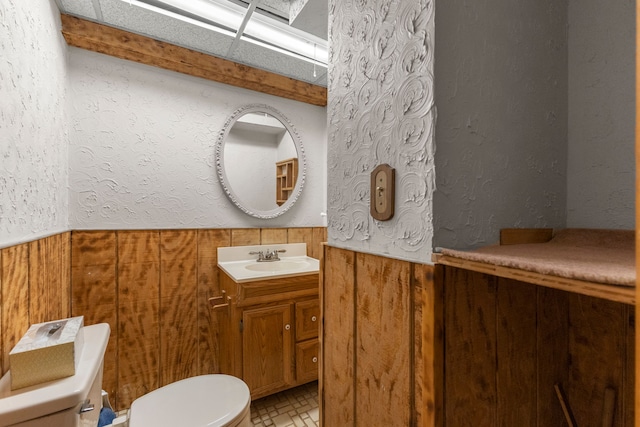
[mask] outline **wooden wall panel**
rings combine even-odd
[[[261,242],[260,244],[264,245],[284,243],[288,243],[287,240],[288,230],[285,228],[262,228],[261,231]]]
[[[44,248],[45,266],[44,271],[47,306],[46,307],[46,316],[47,320],[54,320],[63,318],[62,313],[62,290],[60,284],[60,267],[61,267],[59,235],[54,235],[44,239]],[[69,303],[67,298],[66,304]]]
[[[414,264],[413,268],[414,296],[411,311],[414,315],[414,369],[413,380],[415,416],[415,426],[422,427],[431,427],[442,426],[444,405],[443,380],[444,371],[443,338],[444,331],[443,316],[443,289],[435,279],[435,274],[441,274],[442,270],[430,265]]]
[[[623,388],[625,384],[623,377],[627,358],[626,329],[629,321],[627,308],[622,304],[580,295],[571,295],[569,303],[570,323],[570,338],[569,342],[571,359],[569,386],[565,391],[572,406],[577,425],[592,425],[596,419],[601,426],[605,388],[612,387],[616,393],[614,420],[615,426],[622,426],[626,416],[625,412],[632,409],[623,407],[624,400],[622,396],[629,392]]]
[[[38,323],[68,317],[70,304],[69,295],[69,279],[68,275],[69,263],[68,255],[70,242],[70,233],[62,233],[37,240],[29,243],[29,303],[30,323]]]
[[[48,317],[48,307],[49,303],[48,299],[46,270],[47,264],[47,238],[43,238],[29,243],[29,315],[29,324],[45,322]]]
[[[578,425],[610,425],[603,422],[604,393],[608,387],[616,391],[614,426],[629,426],[633,416],[633,387],[628,379],[634,376],[632,359],[634,350],[632,308],[624,304],[540,287],[520,282],[449,267],[445,267],[445,306],[446,320],[445,357],[446,425],[467,425],[465,420],[474,420],[474,425],[501,426],[522,425],[537,426],[564,425],[564,417],[554,389],[555,383],[562,386]]]
[[[497,360],[496,384],[497,402],[497,426],[537,427],[537,359],[536,355],[537,347],[536,327],[537,323],[536,312],[536,286],[509,279],[497,278],[496,323],[496,333],[498,338],[496,342]]]
[[[84,315],[85,325],[108,323],[111,331],[105,357],[103,380],[103,389],[109,393],[112,405],[117,405],[117,350],[118,335],[116,262],[117,258],[116,231],[78,231],[72,233],[71,266],[72,291],[71,296],[72,316]]]
[[[69,268],[70,264],[70,233],[62,233],[0,250],[0,302],[0,323],[2,327],[0,331],[0,372],[5,373],[9,368],[8,354],[16,343],[24,334],[31,324],[69,317],[70,298]]]
[[[314,244],[313,235],[313,228],[293,228],[288,230],[288,243],[307,243],[307,255],[312,256]],[[320,257],[313,257],[318,259]]]
[[[554,384],[560,384],[563,389],[568,388],[569,358],[569,293],[545,287],[537,287],[537,318],[538,326],[536,334],[538,344],[537,357],[538,376],[537,405],[538,427],[557,425],[564,416],[554,388]]]
[[[207,299],[220,293],[217,274],[217,248],[237,244],[260,244],[261,240],[274,241],[300,233],[295,229],[222,229],[166,231],[73,231],[0,250],[0,372],[8,371],[8,353],[32,323],[80,315],[85,316],[85,324],[108,323],[112,330],[105,357],[103,388],[109,392],[111,400],[118,410],[128,408],[133,399],[172,380],[194,375],[219,372],[217,339],[218,326]],[[325,229],[318,226],[318,230],[306,227],[302,233],[321,234]]]
[[[410,425],[412,410],[407,403],[407,399],[412,393],[411,387],[412,327],[410,312],[411,288],[411,263],[382,257],[358,253],[356,257],[356,361],[356,417],[358,425]]]
[[[322,247],[322,243],[327,242],[327,227],[313,227],[313,237],[312,241],[311,250],[307,250],[309,256],[314,258],[319,259],[323,250]]]
[[[2,375],[9,370],[9,352],[27,330],[30,324],[29,311],[29,244],[22,244],[1,250],[1,259],[0,282],[2,286],[2,337]]]
[[[496,411],[497,397],[495,374],[497,370],[496,351],[496,288],[494,279],[482,274],[446,267],[444,280],[445,285],[445,323],[446,327],[445,350],[445,403],[445,426],[466,426],[472,421],[474,427],[492,427],[497,425],[497,415]]]
[[[160,383],[159,372],[160,333],[159,324],[160,242],[158,231],[118,231],[118,238],[118,367],[118,405],[123,408],[128,408],[134,399],[159,387]]]
[[[62,311],[62,318],[64,318],[72,316],[71,306],[72,302],[72,287],[71,269],[72,265],[71,260],[72,242],[71,238],[72,236],[72,232],[67,232],[60,235],[61,242],[60,285],[62,289],[61,295]]]
[[[231,246],[261,245],[261,230],[258,228],[251,229],[231,229]]]
[[[197,267],[198,277],[198,328],[199,334],[198,345],[198,374],[211,374],[220,372],[218,338],[218,319],[211,309],[208,298],[221,295],[221,290],[218,281],[217,248],[231,246],[231,234],[229,229],[218,229],[214,230],[198,230],[198,263]]]
[[[627,319],[625,335],[626,351],[625,366],[622,378],[622,389],[619,397],[623,410],[623,415],[621,418],[621,425],[624,427],[630,427],[634,426],[635,414],[636,409],[634,401],[635,389],[635,352],[636,348],[635,329],[635,306],[625,305],[624,308],[625,311],[624,318]]]
[[[179,380],[197,375],[198,355],[198,333],[197,278],[197,232],[193,230],[185,230],[175,231],[167,230],[160,233],[161,242],[160,303],[160,385],[166,385]]]
[[[373,426],[392,425],[434,427],[443,425],[443,292],[434,279],[434,267],[331,247],[324,244],[324,253],[321,259],[321,300],[323,320],[321,334],[321,366],[320,375],[321,425],[328,427],[337,426]]]
[[[323,314],[323,325],[321,337],[322,353],[321,361],[322,365],[322,393],[321,397],[322,415],[322,425],[327,427],[336,426],[353,426],[355,422],[355,338],[355,253],[351,251],[325,246],[323,263],[324,267],[321,286],[321,302]]]

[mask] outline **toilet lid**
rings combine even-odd
[[[214,427],[225,426],[244,416],[250,407],[250,395],[248,387],[241,379],[227,375],[218,374],[214,375],[202,375],[181,380],[160,388],[137,399],[131,405],[129,427],[194,427],[207,426]]]

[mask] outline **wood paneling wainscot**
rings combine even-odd
[[[319,257],[321,242],[326,241],[326,227],[308,228],[111,231],[79,231],[67,232],[0,250],[0,370],[3,375],[9,370],[8,354],[31,324],[73,316],[84,315],[86,324],[109,323],[111,334],[105,357],[103,388],[109,392],[111,401],[118,409],[128,408],[134,399],[164,384],[193,375],[220,372],[218,338],[221,329],[211,311],[207,298],[220,294],[217,265],[217,248],[232,245],[306,242],[309,256]]]
[[[71,232],[66,232],[0,250],[0,292],[1,298],[0,311],[0,370],[3,375],[10,369],[8,355],[12,348],[32,324],[69,317],[70,313],[70,246]]]
[[[117,385],[117,342],[118,336],[117,293],[117,252],[116,231],[97,232],[75,231],[72,235],[71,257],[72,311],[73,316],[84,315],[85,324],[109,323],[111,332],[105,356],[103,383],[103,389],[109,393],[112,404],[115,404]]]
[[[566,425],[565,416],[555,391],[556,385],[562,388],[577,425],[633,426],[634,416],[634,307],[629,304],[537,285],[444,265],[422,265],[326,246],[322,260],[321,301],[323,313],[321,374],[320,378],[321,422],[324,426],[406,425],[415,426],[522,426],[541,427]]]
[[[632,305],[540,286],[453,267],[437,265],[439,282],[444,290],[445,332],[445,425],[504,426],[565,426],[565,417],[554,388],[557,384],[562,388],[577,425],[599,425],[632,426],[634,416],[633,389],[634,367],[634,309]],[[614,402],[604,396],[614,394]],[[607,423],[613,415],[614,424]]]
[[[159,230],[125,231],[73,231],[72,236],[72,299],[73,315],[84,315],[86,324],[106,322],[111,325],[111,336],[105,360],[105,373],[104,386],[117,409],[127,409],[134,399],[167,383],[195,375],[220,372],[218,337],[225,325],[218,325],[208,303],[208,298],[220,294],[217,264],[217,248],[222,246],[299,242],[301,235],[307,236],[308,254],[319,253],[320,244],[326,239],[326,227],[315,228]]]
[[[326,246],[322,260],[321,301],[323,315],[321,371],[321,425],[326,426],[371,426],[376,425],[431,426],[440,425],[442,409],[442,303],[440,292],[434,287],[434,267]]]

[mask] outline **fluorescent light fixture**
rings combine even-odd
[[[244,36],[240,37],[244,41],[284,54],[313,64],[327,68],[327,64],[313,59],[276,46],[263,42],[259,40]]]
[[[204,0],[157,0],[158,2],[163,3],[172,7],[180,9],[190,14],[198,16],[210,21],[231,29],[237,31],[246,13],[247,9],[230,2],[223,1],[223,2]]]
[[[327,42],[319,38],[264,16],[254,14],[245,29],[245,34],[268,44],[273,45],[292,52],[306,57],[324,65],[328,64],[328,57]]]
[[[312,63],[326,67],[328,60],[328,53],[327,42],[320,38],[289,26],[279,21],[253,12],[241,38],[241,39]],[[205,22],[199,22],[209,28],[222,33],[225,28],[233,30],[224,32],[233,37],[237,36],[233,31],[237,32],[247,12],[245,8],[226,0],[156,0],[153,2],[164,4],[171,8],[182,10],[190,15],[200,17],[205,20],[219,25],[223,28],[218,28],[214,25],[209,25]],[[145,4],[146,8],[154,10],[169,16],[173,16],[187,22],[194,23],[198,20],[153,6]],[[130,0],[121,0],[127,2]]]
[[[194,25],[232,37],[235,37],[235,32],[214,25],[208,24],[199,20],[195,19],[155,6],[136,0],[120,0],[128,5],[134,6],[164,15]]]

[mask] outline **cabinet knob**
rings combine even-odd
[[[318,319],[317,318],[316,316],[312,316],[311,319],[312,322],[314,322]]]
[[[317,357],[313,357],[313,360],[312,358],[313,363],[317,363],[318,359]]]
[[[285,330],[288,330],[286,331],[290,330],[291,326],[288,324],[285,325]]]

